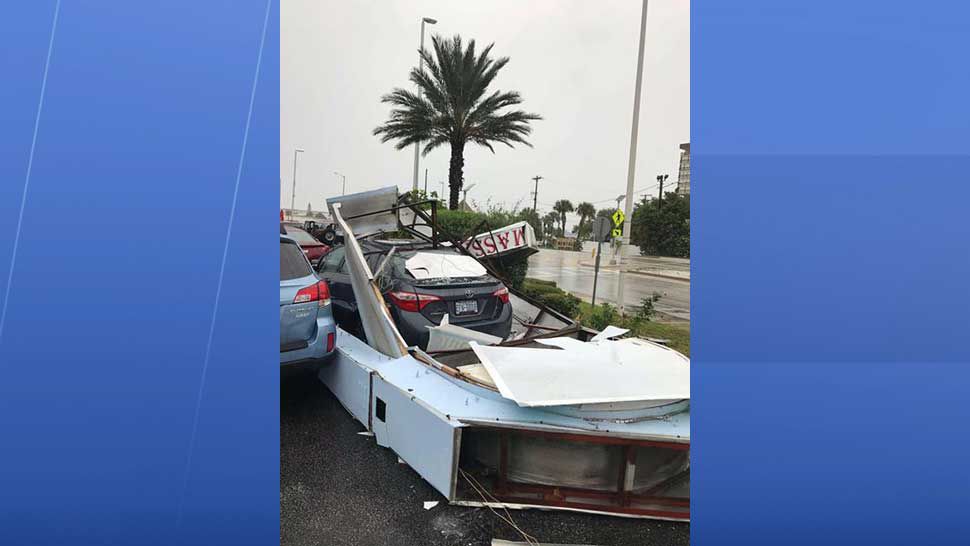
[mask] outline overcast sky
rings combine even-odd
[[[476,185],[467,197],[482,206],[489,200],[509,206],[531,207],[532,177],[540,174],[539,211],[548,211],[556,199],[594,202],[598,208],[609,205],[626,187],[641,2],[637,0],[480,0],[281,0],[281,129],[280,144],[281,206],[289,207],[295,147],[307,150],[298,159],[296,208],[324,208],[324,198],[340,193],[340,182],[333,170],[347,175],[347,193],[396,184],[404,191],[412,187],[413,149],[398,151],[370,134],[386,118],[389,109],[378,100],[394,87],[406,87],[408,70],[416,65],[421,16],[436,18],[439,24],[427,27],[426,47],[432,33],[474,39],[482,46],[494,42],[493,56],[508,56],[511,60],[492,83],[492,89],[519,90],[524,100],[523,109],[543,115],[544,120],[533,123],[532,148],[496,146],[496,154],[470,144],[465,150],[465,181]],[[655,187],[657,173],[669,173],[671,187],[677,178],[678,144],[689,141],[689,0],[649,0],[636,177],[636,189]],[[428,168],[428,190],[440,189],[439,181],[446,181],[450,149],[444,146],[421,158],[420,185]]]

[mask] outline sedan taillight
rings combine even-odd
[[[330,304],[330,293],[328,284],[324,281],[319,281],[318,283],[306,287],[299,290],[292,303],[305,303],[318,301],[321,308]]]
[[[413,292],[393,291],[388,293],[390,300],[400,309],[404,311],[417,312],[421,310],[430,303],[437,301],[441,301],[441,297],[427,294],[418,294]]]
[[[502,303],[509,304],[509,292],[507,288],[503,286],[503,287],[499,289],[492,293],[492,297],[493,296],[497,297]]]

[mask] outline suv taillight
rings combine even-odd
[[[305,303],[318,301],[320,308],[331,304],[329,287],[325,281],[319,281],[318,283],[306,287],[299,290],[292,303]]]
[[[440,301],[441,297],[427,294],[418,294],[413,292],[394,291],[387,293],[392,302],[400,309],[404,311],[417,312],[421,310],[431,302]]]
[[[493,296],[497,297],[502,303],[509,304],[509,292],[507,288],[503,286],[503,287],[499,289],[492,293],[492,297]]]

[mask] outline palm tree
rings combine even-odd
[[[569,200],[557,200],[553,207],[553,211],[558,212],[561,227],[561,231],[564,237],[565,235],[566,214],[575,210],[572,204]]]
[[[580,217],[579,223],[580,227],[584,226],[587,221],[591,220],[595,217],[596,211],[595,207],[590,202],[583,202],[578,204],[575,211]]]
[[[555,235],[555,226],[559,219],[559,215],[556,212],[552,211],[543,216],[542,222],[547,239]]]
[[[525,139],[531,132],[530,122],[542,119],[539,115],[518,110],[504,110],[523,102],[518,92],[495,91],[486,95],[488,87],[497,74],[509,61],[508,56],[493,60],[489,55],[494,43],[476,55],[474,39],[468,42],[467,48],[463,48],[461,36],[456,36],[449,40],[436,36],[432,37],[433,52],[419,51],[427,70],[411,69],[409,80],[418,86],[418,92],[396,88],[380,100],[393,106],[388,120],[372,132],[384,142],[396,141],[395,147],[400,150],[417,143],[423,143],[423,155],[444,144],[449,144],[451,149],[449,176],[449,207],[457,210],[462,182],[464,162],[463,154],[465,145],[470,142],[487,148],[494,153],[493,143],[502,143],[512,148],[515,142],[532,147]]]

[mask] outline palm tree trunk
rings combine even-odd
[[[454,141],[451,144],[451,154],[449,174],[449,209],[454,210],[458,209],[459,205],[459,197],[462,185],[464,159],[463,154],[464,142]]]

